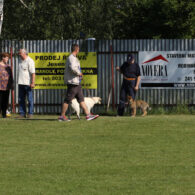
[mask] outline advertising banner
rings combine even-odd
[[[29,56],[34,60],[35,64],[36,74],[35,85],[35,89],[64,89],[67,87],[64,83],[64,70],[66,62],[66,60],[70,54],[71,53],[29,53]],[[83,79],[81,82],[83,88],[93,89],[97,89],[97,56],[96,52],[80,52],[77,56],[80,62],[83,75]]]
[[[139,63],[141,71],[141,87],[164,87],[179,88],[190,87],[195,88],[195,52],[193,51],[151,51],[149,52],[139,52]]]

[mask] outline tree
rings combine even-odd
[[[93,0],[89,1],[85,0],[46,0],[42,1],[38,0],[33,0],[29,1],[25,0],[21,4],[21,0],[5,0],[4,5],[4,22],[2,28],[2,32],[1,39],[37,40],[52,39],[76,39],[94,37],[97,39],[128,39],[151,38],[195,38],[195,4],[194,0],[184,1],[186,0]]]

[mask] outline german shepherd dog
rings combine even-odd
[[[142,112],[143,112],[142,116],[146,116],[147,114],[147,109],[151,110],[151,108],[150,108],[148,103],[142,100],[133,100],[132,96],[127,96],[128,102],[132,110],[132,116],[135,117],[136,115],[136,110],[137,108],[141,108]]]

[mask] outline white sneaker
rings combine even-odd
[[[91,115],[86,116],[86,120],[91,121],[89,120],[93,120],[99,117],[99,115],[93,115],[89,114]]]
[[[58,121],[63,122],[61,121],[65,121],[68,122],[72,120],[70,120],[65,116],[60,116],[58,119]]]

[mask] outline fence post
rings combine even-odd
[[[15,100],[14,93],[14,89],[11,90],[12,94],[11,92],[12,96],[12,107],[13,113],[16,113],[15,108]],[[12,78],[13,76],[13,50],[11,46],[10,50],[10,54],[11,64],[12,74]]]
[[[115,96],[114,81],[114,70],[113,55],[113,50],[112,45],[110,45],[111,59],[111,64],[112,78],[112,107],[114,111],[115,109]]]

